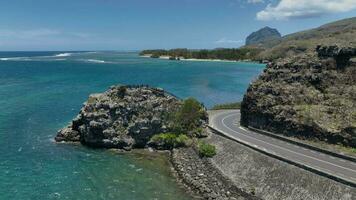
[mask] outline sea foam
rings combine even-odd
[[[67,57],[72,55],[72,53],[62,53],[55,55],[55,57]]]
[[[85,61],[88,61],[86,62],[100,63],[106,63],[106,61],[94,59],[89,59]]]

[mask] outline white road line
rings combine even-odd
[[[355,170],[341,166],[331,163],[327,161],[321,160],[317,158],[306,155],[290,150],[283,147],[277,146],[273,144],[268,143],[264,141],[260,140],[256,138],[250,137],[249,135],[243,134],[245,136],[253,140],[256,140],[260,142],[264,143],[268,145],[274,146],[275,148],[279,148],[283,150],[288,151],[292,153],[294,153],[298,155],[310,158],[327,164],[332,165],[336,167],[351,171],[356,173],[356,170]],[[231,131],[236,133],[240,134],[242,134],[236,131],[235,131],[226,125],[224,121],[226,120],[226,118],[230,117],[237,114],[231,114],[226,116],[221,120],[221,121],[223,125]]]

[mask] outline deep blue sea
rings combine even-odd
[[[166,156],[146,153],[121,154],[108,150],[90,149],[79,145],[57,144],[52,142],[57,130],[69,123],[72,118],[76,116],[89,94],[101,92],[116,84],[147,84],[163,88],[182,98],[194,97],[200,100],[208,107],[218,103],[240,101],[249,83],[260,74],[265,65],[248,63],[186,61],[172,61],[139,57],[137,52],[126,53],[122,52],[0,52],[0,200],[82,199],[86,200],[113,199],[132,200],[163,199],[186,200],[191,198],[176,182],[171,173]]]

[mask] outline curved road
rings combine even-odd
[[[225,135],[238,141],[254,147],[266,152],[274,155],[308,167],[346,181],[353,184],[356,184],[356,163],[308,149],[258,133],[245,129],[239,125],[240,115],[240,110],[227,110],[225,111],[214,111],[209,114],[210,119],[209,123],[211,127]]]

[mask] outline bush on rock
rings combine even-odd
[[[201,140],[198,144],[198,152],[201,157],[212,157],[216,155],[216,148],[215,146],[202,141]]]
[[[151,146],[155,147],[157,149],[171,149],[179,147],[183,147],[190,146],[192,143],[192,139],[191,139],[187,136],[183,134],[167,133],[162,133],[160,134],[154,135],[151,139],[148,144]]]

